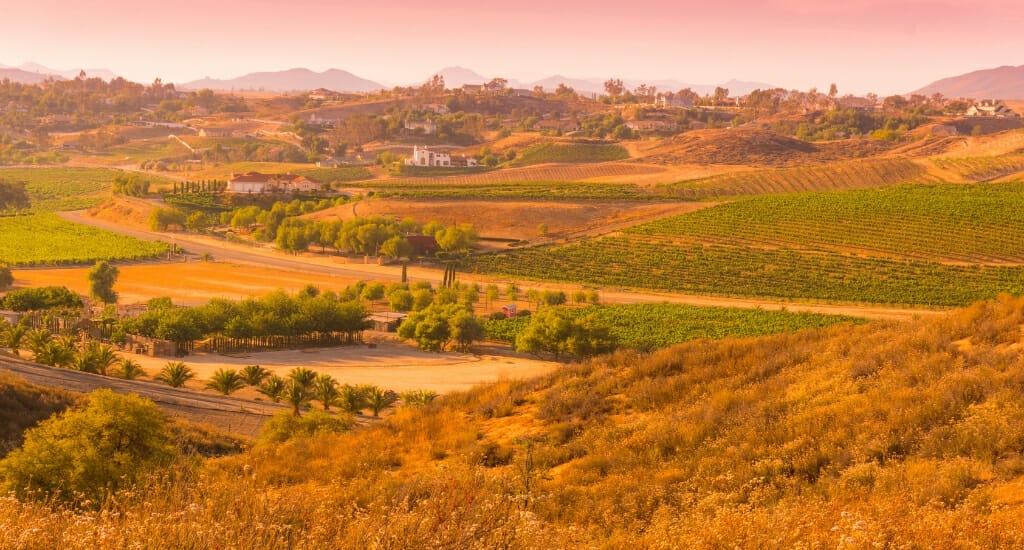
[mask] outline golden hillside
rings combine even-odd
[[[424,409],[402,409],[377,425],[341,435],[323,435],[276,445],[260,445],[240,455],[181,466],[105,503],[97,513],[0,499],[0,532],[20,534],[4,547],[449,548],[836,548],[1006,548],[1024,545],[1024,519],[1020,507],[1024,458],[1024,363],[1020,345],[1024,300],[1006,297],[936,319],[842,327],[761,338],[692,342],[648,355],[626,352],[567,367],[543,379],[497,383],[443,398]]]

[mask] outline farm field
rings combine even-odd
[[[115,287],[122,303],[140,303],[156,297],[168,296],[177,304],[195,305],[216,298],[239,299],[265,295],[277,289],[295,292],[311,284],[325,290],[342,288],[356,282],[356,279],[311,272],[302,272],[248,265],[237,265],[218,262],[191,262],[187,263],[168,263],[119,266],[120,273]],[[66,286],[77,293],[88,294],[87,267],[77,268],[14,270],[15,288],[50,286]]]
[[[797,246],[843,252],[855,251],[862,254],[916,258],[966,263],[1023,263],[1024,256],[1024,183],[976,184],[910,185],[877,189],[762,196],[745,199],[690,214],[661,219],[628,229],[635,234],[691,236],[706,242],[772,247]]]
[[[110,189],[114,178],[123,173],[118,170],[101,168],[59,167],[41,167],[39,168],[0,168],[0,180],[26,183],[26,190],[32,203],[31,211],[36,212],[43,212],[80,209],[94,206],[104,199],[103,194]],[[146,176],[159,182],[162,178],[155,176]]]
[[[720,175],[656,186],[656,192],[671,196],[693,200],[717,199],[741,196],[814,191],[828,191],[850,189],[882,187],[922,180],[925,176],[925,168],[908,159],[874,159],[842,162],[820,166],[734,172]]]
[[[530,146],[520,152],[518,157],[510,164],[517,166],[552,163],[591,163],[624,160],[629,158],[629,152],[619,144],[584,144],[542,143]]]
[[[532,240],[541,237],[538,226],[546,223],[548,237],[562,237],[580,233],[605,232],[641,221],[680,214],[711,206],[711,203],[677,202],[656,202],[652,203],[590,200],[592,201],[530,201],[514,200],[490,201],[466,200],[407,200],[372,198],[310,214],[306,216],[313,219],[365,217],[374,216],[393,216],[403,219],[408,217],[422,222],[437,221],[445,225],[472,223],[481,236],[521,240]]]
[[[448,186],[441,180],[434,180],[430,183],[402,184],[388,183],[384,185],[372,185],[376,196],[415,199],[494,199],[498,200],[513,199],[548,200],[602,200],[613,199],[626,201],[659,199],[664,197],[652,195],[634,184],[579,183],[552,181],[528,181],[490,184],[467,184]]]
[[[619,346],[640,349],[656,349],[696,339],[719,339],[729,337],[753,337],[812,328],[822,328],[841,323],[859,324],[866,321],[859,318],[775,310],[706,307],[672,304],[629,304],[625,305],[601,305],[569,309],[575,318],[594,314],[599,323],[608,327]],[[490,320],[485,323],[487,337],[512,343],[516,335],[529,323],[529,316],[502,320]]]
[[[80,263],[90,263],[101,260],[133,260],[149,258],[166,253],[169,247],[165,243],[147,242],[88,226],[71,223],[60,218],[55,214],[47,212],[38,214],[0,217],[0,259],[14,266],[39,265],[58,265]]]
[[[789,248],[766,248],[729,245],[706,245],[692,238],[630,234],[560,246],[533,247],[500,254],[482,255],[472,260],[471,270],[513,277],[689,293],[842,302],[943,307],[966,305],[975,301],[994,297],[1003,292],[1024,293],[1024,267],[1012,266],[945,265],[932,262],[859,257],[854,255]]]
[[[477,174],[431,178],[395,177],[380,181],[395,185],[402,185],[430,183],[443,185],[494,184],[502,184],[537,181],[564,182],[573,182],[582,181],[593,178],[618,177],[627,182],[631,176],[657,173],[665,171],[664,167],[621,162],[603,162],[586,164],[550,164],[495,170]]]
[[[427,390],[443,393],[468,389],[478,384],[507,380],[532,378],[550,373],[559,368],[559,363],[537,359],[496,354],[485,348],[478,354],[448,353],[441,354],[421,351],[411,346],[397,343],[388,336],[377,333],[366,333],[365,340],[377,343],[373,349],[363,345],[250,353],[242,355],[197,354],[184,357],[183,361],[196,372],[198,378],[189,384],[195,389],[203,389],[206,381],[219,368],[241,369],[248,365],[257,364],[283,377],[293,368],[303,367],[333,376],[340,383],[377,385],[394,391]],[[159,372],[169,359],[132,355],[151,376]],[[255,398],[261,396],[253,388],[247,388],[235,394],[240,397]]]
[[[940,168],[953,171],[968,181],[988,181],[1019,172],[1024,170],[1024,154],[1012,154],[1011,155],[982,157],[939,157],[932,160]]]

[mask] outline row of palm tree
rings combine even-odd
[[[224,395],[229,395],[247,386],[252,386],[275,403],[283,402],[292,406],[293,414],[297,415],[313,401],[319,401],[325,411],[330,411],[332,406],[354,415],[370,409],[374,417],[397,402],[399,394],[371,385],[339,384],[330,374],[319,374],[305,367],[295,367],[283,378],[258,365],[249,365],[239,370],[222,368],[214,372],[205,386]],[[0,345],[10,348],[15,355],[20,355],[21,348],[31,350],[37,363],[105,375],[111,375],[130,380],[145,376],[145,372],[136,360],[119,357],[113,347],[94,340],[80,343],[70,336],[55,336],[44,329],[30,329],[23,324],[13,325],[6,323],[0,329]],[[169,361],[154,378],[172,387],[181,388],[197,374],[182,361]],[[403,392],[402,399],[406,406],[424,406],[438,396],[434,391],[422,391]]]
[[[111,375],[126,379],[134,379],[144,375],[144,371],[139,363],[129,358],[120,358],[113,347],[91,340],[83,343],[68,335],[54,335],[45,329],[29,329],[25,324],[16,324],[4,323],[0,328],[0,344],[10,349],[17,357],[23,348],[33,352],[35,362],[50,366],[72,369],[107,376]]]

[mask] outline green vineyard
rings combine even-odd
[[[922,306],[958,306],[993,297],[1003,292],[1024,293],[1024,268],[1003,266],[945,265],[932,262],[864,257],[837,253],[783,248],[772,249],[729,245],[705,245],[691,238],[632,234],[562,246],[529,248],[508,253],[480,255],[471,261],[468,269],[519,278],[700,294]]]
[[[68,222],[51,213],[35,214],[0,218],[0,261],[16,266],[33,265],[56,265],[86,263],[102,260],[131,260],[155,257],[167,252],[168,246],[163,243],[147,242],[91,227]]]
[[[1015,173],[1024,171],[1024,155],[1020,154],[984,157],[946,158],[940,158],[934,159],[934,163],[941,168],[951,170],[961,175],[964,179],[977,182],[995,179]]]
[[[730,337],[749,337],[795,331],[810,328],[821,328],[847,322],[858,324],[866,322],[860,318],[799,312],[717,307],[706,307],[672,304],[629,304],[591,306],[569,310],[576,317],[594,314],[602,325],[608,326],[620,346],[641,349],[655,349],[700,338],[715,339]],[[485,328],[488,338],[511,342],[529,321],[529,317],[486,321]]]
[[[408,184],[376,186],[376,196],[415,199],[518,199],[551,200],[585,199],[648,200],[660,198],[643,192],[637,185],[628,184],[572,183],[535,181],[498,184],[448,186],[433,184],[412,185]]]
[[[622,160],[629,158],[629,153],[622,146],[615,144],[543,143],[524,149],[511,164],[515,166],[521,166],[546,163],[589,163]]]
[[[815,191],[823,191],[880,187],[911,182],[922,178],[925,174],[924,168],[907,159],[880,159],[837,163],[821,166],[737,172],[671,184],[664,184],[657,187],[659,193],[691,200],[707,200],[743,196]]]
[[[687,236],[703,241],[737,245],[806,247],[845,252],[855,251],[861,254],[944,260],[971,263],[1024,262],[1024,183],[1009,184],[941,185],[914,185],[855,191],[762,196],[746,199],[685,215],[662,219],[627,230],[636,234]]]

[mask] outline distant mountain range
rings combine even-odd
[[[321,88],[342,92],[367,92],[384,89],[384,85],[355,75],[344,70],[330,69],[320,73],[304,68],[298,68],[283,71],[251,73],[237,78],[224,80],[208,78],[180,84],[177,88],[196,90],[206,88],[221,90],[258,90],[274,92],[292,92],[307,91]]]
[[[912,92],[916,94],[931,95],[935,93],[940,93],[947,97],[963,97],[977,99],[1024,99],[1024,65],[1015,67],[1011,66],[1003,66],[996,68],[975,71],[939,80]]]
[[[83,69],[57,70],[33,62],[29,62],[15,67],[0,64],[0,80],[7,77],[12,81],[28,84],[36,84],[51,76],[57,79],[75,79]],[[97,77],[110,81],[118,76],[108,69],[84,69],[87,77]]]

